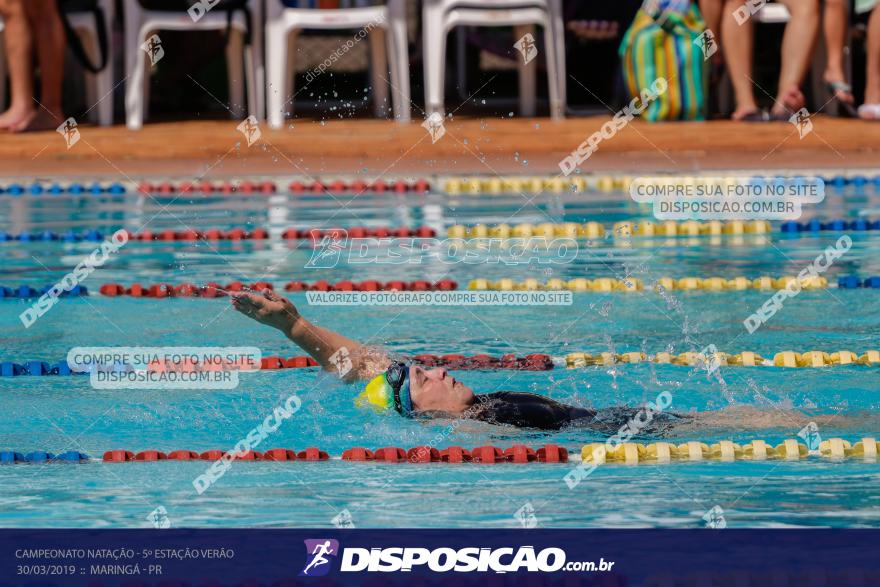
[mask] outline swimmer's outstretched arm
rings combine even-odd
[[[249,292],[236,292],[232,294],[232,304],[237,311],[261,323],[278,329],[313,358],[326,370],[341,374],[344,380],[369,379],[385,370],[390,362],[389,358],[382,352],[361,344],[333,331],[313,324],[300,315],[295,306],[287,299],[270,290],[265,290],[261,293]],[[342,373],[339,365],[348,366],[347,360],[351,362],[350,372]]]

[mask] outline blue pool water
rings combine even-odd
[[[421,466],[354,463],[237,463],[209,490],[198,496],[191,483],[210,462],[0,466],[0,526],[149,527],[148,514],[161,505],[174,526],[327,526],[346,509],[356,527],[520,527],[514,513],[529,502],[539,526],[700,527],[709,508],[721,506],[728,526],[880,526],[880,464],[854,461],[812,460],[805,462],[716,462],[604,466],[572,490],[562,480],[573,465]],[[357,410],[351,400],[358,390],[314,369],[245,374],[235,390],[95,390],[86,377],[0,377],[0,450],[80,450],[98,458],[105,449],[228,450],[295,391],[303,407],[257,449],[317,446],[335,456],[351,446],[367,446],[561,444],[573,450],[604,437],[582,429],[544,433],[466,422],[405,420]],[[880,348],[880,291],[860,290],[803,291],[753,335],[741,323],[766,300],[768,292],[674,292],[677,308],[656,294],[576,294],[570,307],[309,307],[302,293],[290,297],[308,319],[362,341],[402,353],[518,354],[616,351],[687,352],[712,344],[724,352],[754,351],[768,357],[781,350],[863,351]],[[84,283],[95,293],[102,283],[271,281],[279,287],[288,281],[455,279],[462,286],[475,277],[526,279],[619,277],[628,271],[648,283],[659,277],[795,275],[840,236],[838,232],[809,234],[685,239],[606,239],[582,244],[576,260],[567,265],[366,264],[307,270],[310,247],[274,238],[264,242],[130,243]],[[807,369],[721,367],[722,382],[686,367],[642,364],[543,372],[471,371],[454,374],[479,392],[530,391],[582,406],[636,405],[669,390],[675,411],[714,412],[710,417],[673,431],[670,442],[763,439],[776,444],[816,419],[822,438],[840,436],[853,441],[880,432],[877,367],[854,366]],[[162,209],[171,198],[0,199],[0,231],[137,228],[149,221],[148,229],[264,227],[275,233],[289,227],[430,225],[441,230],[454,223],[600,221],[605,223],[647,217],[625,194],[542,196],[529,203],[520,195],[476,197],[363,195],[346,206],[312,197],[183,198]],[[225,299],[142,299],[93,297],[64,300],[26,331],[17,317],[30,301],[0,300],[0,360],[60,362],[74,346],[258,346],[265,355],[303,355],[278,333],[234,313]],[[46,285],[58,280],[96,247],[94,243],[0,243],[0,285]],[[805,218],[880,218],[878,193],[849,189],[832,193]],[[826,275],[880,275],[880,233],[851,234],[854,246]]]

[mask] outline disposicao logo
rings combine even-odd
[[[332,539],[305,539],[305,543],[307,555],[307,561],[305,566],[299,576],[326,576],[330,569],[330,557],[336,557],[339,552],[339,541]]]

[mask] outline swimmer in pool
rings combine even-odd
[[[587,427],[594,430],[613,433],[642,409],[619,407],[595,410],[567,405],[537,394],[516,392],[500,392],[477,394],[469,387],[449,374],[445,368],[426,368],[393,360],[380,350],[363,345],[328,329],[313,324],[304,318],[290,301],[270,290],[259,292],[231,292],[233,306],[239,312],[261,323],[276,328],[311,356],[326,370],[340,373],[345,381],[367,381],[366,387],[356,400],[357,405],[400,414],[406,417],[462,417],[496,424],[553,431],[568,426]],[[641,431],[650,434],[661,434],[672,425],[690,417],[657,411]]]

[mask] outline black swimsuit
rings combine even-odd
[[[557,430],[566,426],[587,428],[609,434],[613,434],[640,412],[642,408],[616,407],[595,410],[566,405],[549,398],[531,393],[511,392],[497,392],[477,395],[475,405],[479,406],[473,418],[495,424],[504,424],[524,428],[533,428],[545,430]],[[688,417],[666,412],[655,412],[650,421],[639,430],[641,434],[663,435],[671,426]]]

